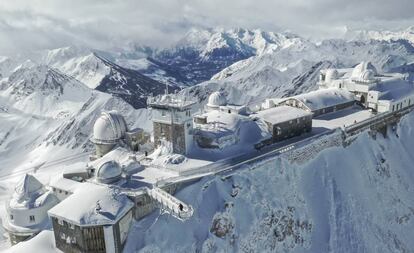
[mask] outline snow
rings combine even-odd
[[[23,253],[31,252],[54,253],[60,253],[62,252],[55,247],[54,235],[53,231],[49,230],[45,230],[39,233],[39,234],[29,241],[23,242],[20,243],[7,250],[6,252],[11,253]]]
[[[404,118],[395,133],[390,129],[385,139],[378,133],[375,139],[364,133],[346,147],[335,147],[326,149],[313,159],[302,165],[291,164],[284,160],[272,159],[266,162],[253,165],[226,178],[220,176],[205,178],[198,182],[179,191],[176,197],[194,207],[194,217],[183,223],[167,215],[155,213],[135,223],[130,232],[129,238],[140,238],[140,240],[128,239],[125,252],[181,252],[192,251],[221,252],[225,250],[231,252],[383,252],[410,251],[414,246],[412,239],[414,218],[411,209],[414,205],[412,183],[414,176],[411,169],[414,155],[411,148],[414,138],[412,128],[414,118],[412,114]]]
[[[373,116],[372,112],[368,110],[363,110],[359,107],[355,106],[354,107],[348,108],[338,111],[322,115],[318,117],[312,119],[312,130],[315,134],[328,129],[342,128],[364,120],[369,118]]]
[[[319,110],[325,108],[346,103],[354,101],[355,99],[353,94],[345,90],[336,88],[330,88],[326,89],[322,89],[299,95],[293,97],[304,103],[311,111]]]
[[[278,106],[272,108],[260,111],[253,115],[255,115],[267,122],[268,122],[274,125],[292,120],[293,120],[304,117],[310,116],[313,114],[304,110],[289,106]]]
[[[73,194],[47,212],[51,215],[51,216],[70,221],[78,225],[104,225],[113,224],[121,218],[128,211],[133,207],[133,203],[124,195],[119,195],[108,187],[85,182],[75,190]],[[96,210],[98,205],[100,207]]]

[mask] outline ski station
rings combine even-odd
[[[330,138],[330,134],[338,132],[340,137],[353,135],[366,129],[375,129],[379,131],[396,122],[400,116],[410,111],[414,100],[414,84],[405,79],[403,75],[395,73],[378,73],[370,62],[362,62],[353,68],[339,69],[326,69],[321,71],[317,90],[285,98],[269,98],[256,105],[235,105],[227,103],[226,94],[218,91],[211,93],[205,106],[201,106],[199,102],[177,94],[166,94],[148,98],[148,106],[151,110],[153,127],[152,135],[139,128],[129,129],[122,115],[115,111],[102,112],[94,124],[92,142],[95,146],[95,150],[84,167],[70,166],[47,184],[43,184],[36,179],[35,174],[26,174],[16,187],[15,192],[7,204],[7,218],[3,224],[13,244],[31,238],[49,226],[53,229],[56,247],[64,252],[122,252],[133,219],[138,220],[157,209],[183,221],[190,219],[197,210],[173,195],[180,189],[204,177],[214,175],[229,176],[234,170],[241,169],[251,162],[295,151],[299,149],[306,150],[308,146],[322,138]]]

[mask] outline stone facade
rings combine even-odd
[[[162,139],[164,139],[172,143],[173,145],[173,152],[179,154],[185,154],[186,150],[185,142],[186,144],[185,135],[185,128],[184,124],[173,124],[173,128],[171,130],[171,124],[162,123],[158,122],[153,122],[154,136],[154,141],[156,146],[160,145]]]

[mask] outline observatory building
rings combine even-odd
[[[10,236],[11,243],[14,244],[27,239],[35,235],[45,228],[48,224],[49,217],[48,219],[47,211],[58,203],[59,201],[55,195],[51,192],[46,190],[44,186],[33,176],[27,173],[17,185],[16,185],[14,194],[6,207],[7,216],[3,224],[4,227]]]
[[[347,69],[326,69],[321,71],[318,84],[320,89],[336,88],[348,91],[354,94],[357,102],[366,107],[378,112],[382,112],[393,111],[401,109],[411,105],[414,101],[414,91],[412,82],[407,81],[404,76],[398,73],[378,73],[376,68],[369,62],[362,62],[353,68]]]
[[[177,94],[166,94],[153,97],[149,97],[147,102],[152,111],[152,116],[154,136],[154,142],[156,147],[162,144],[162,140],[166,140],[167,142],[171,143],[173,152],[179,154],[187,154],[191,146],[192,140],[191,132],[193,128],[193,115],[197,112],[199,108],[196,101],[186,99]]]

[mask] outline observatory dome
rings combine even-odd
[[[325,80],[327,82],[329,82],[333,80],[338,79],[338,77],[339,75],[337,70],[335,69],[329,69],[326,71],[326,75]]]
[[[217,91],[215,92],[213,92],[209,97],[207,106],[211,108],[216,108],[220,106],[223,106],[227,104],[227,100],[225,96],[221,93]]]
[[[125,121],[122,115],[121,115],[116,111],[112,111],[108,112],[102,112],[100,116],[96,121],[93,128],[93,142],[99,144],[111,144],[115,143],[120,139],[124,137],[127,129]]]
[[[372,62],[361,62],[361,63],[354,67],[354,68],[352,72],[352,76],[350,76],[354,79],[363,80],[370,80],[377,74],[377,70],[376,69],[371,63]],[[363,79],[362,77],[365,75],[366,71],[370,71],[373,73],[367,74],[371,76],[372,74],[372,78],[370,79]]]
[[[98,182],[105,183],[112,183],[117,181],[121,178],[122,170],[120,166],[117,162],[113,161],[109,161],[102,163],[99,167],[96,172],[96,179]]]

